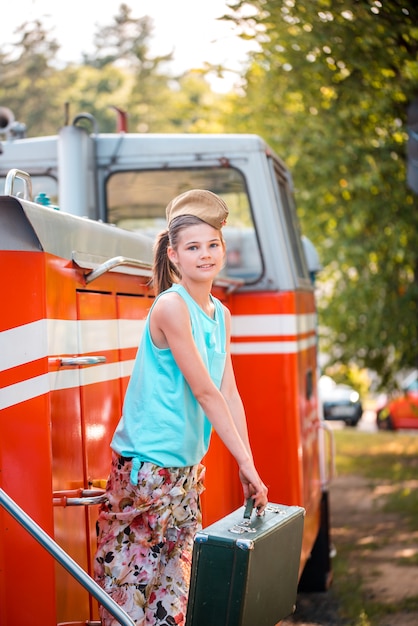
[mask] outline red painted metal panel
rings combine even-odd
[[[48,396],[43,395],[21,403],[0,411],[0,485],[8,495],[44,529],[49,535],[53,536],[52,489],[51,481],[52,473]],[[2,559],[0,569],[0,588],[3,596],[0,605],[0,624],[55,624],[55,583],[54,562],[51,556],[32,538],[0,506],[0,542]],[[42,581],[42,594],[34,581]],[[37,615],[43,616],[44,620],[37,622]],[[22,584],[26,589],[22,600]],[[48,604],[44,605],[47,597]]]
[[[0,321],[3,330],[44,319],[45,345],[52,354],[48,365],[48,354],[0,372],[0,382],[8,385],[50,372],[51,392],[4,410],[0,424],[1,483],[3,488],[53,536],[85,570],[91,571],[91,560],[95,547],[94,526],[98,507],[56,507],[52,513],[52,490],[58,490],[104,486],[110,466],[109,444],[120,415],[130,364],[135,356],[143,321],[152,303],[152,292],[144,279],[110,272],[88,286],[84,284],[83,271],[64,260],[41,253],[14,254],[7,252],[14,267],[13,285],[20,283],[25,294],[13,286],[13,298]],[[270,490],[270,500],[307,508],[303,553],[306,557],[317,531],[320,492],[317,441],[316,395],[307,396],[308,371],[316,388],[314,329],[298,327],[298,320],[314,313],[313,295],[300,293],[238,293],[227,296],[218,289],[215,294],[223,298],[235,319],[246,321],[234,333],[232,340],[233,359],[238,385],[245,405],[256,464]],[[51,626],[57,622],[96,619],[97,612],[85,593],[59,565],[55,574],[51,558],[39,547],[29,551],[35,554],[44,580],[45,596],[30,587],[27,596],[32,626]],[[206,489],[202,499],[205,524],[211,523],[240,506],[243,498],[235,461],[214,433],[210,449],[204,461],[207,466]],[[62,345],[71,353],[106,355],[106,364],[78,368],[62,367],[58,357]],[[2,526],[1,552],[7,566],[7,578],[21,570],[13,562],[13,553],[5,540],[4,512],[0,511]],[[2,613],[19,604],[16,593],[1,574],[10,596]],[[6,519],[20,546],[33,541]],[[91,322],[97,327],[99,352],[91,346]],[[265,318],[258,316],[272,316],[275,322],[268,334],[263,327]],[[18,607],[20,624],[25,622],[25,607]],[[45,613],[45,597],[52,608]],[[32,609],[39,604],[43,607],[38,613]],[[132,340],[123,336],[126,332],[135,336]],[[22,466],[15,460],[25,458]],[[13,309],[18,309],[18,315],[12,316]],[[54,605],[56,587],[57,613]]]
[[[40,252],[17,252],[0,250],[1,268],[7,268],[6,276],[6,290],[2,299],[2,308],[0,318],[0,331],[16,327],[43,318],[45,311],[45,299],[44,254]]]

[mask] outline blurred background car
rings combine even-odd
[[[415,370],[404,379],[401,385],[402,392],[393,397],[385,400],[377,409],[376,416],[376,421],[378,429],[383,430],[418,429],[418,370]]]
[[[325,420],[333,420],[344,421],[346,425],[355,427],[361,418],[363,413],[363,409],[359,393],[349,385],[343,384],[337,384],[333,379],[328,376],[321,376],[319,380],[319,396],[323,409],[323,416]]]

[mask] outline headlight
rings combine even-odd
[[[359,393],[354,391],[350,393],[350,400],[352,403],[356,403],[359,399]]]

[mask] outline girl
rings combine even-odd
[[[236,460],[245,498],[253,496],[258,515],[262,514],[267,503],[267,491],[254,466],[248,437],[244,410],[236,385],[230,354],[230,313],[211,293],[213,281],[222,268],[225,260],[225,245],[221,231],[228,214],[228,208],[221,198],[207,190],[190,190],[173,199],[166,208],[168,229],[159,236],[155,247],[154,282],[157,296],[148,316],[124,402],[123,413],[112,440],[112,466],[107,488],[108,502],[102,507],[98,522],[98,547],[95,559],[95,577],[100,584],[139,626],[184,626],[186,614],[194,534],[201,528],[200,495],[203,489],[204,468],[200,463],[208,448],[211,430],[215,429]],[[102,625],[109,626],[117,623],[105,609],[101,608]]]

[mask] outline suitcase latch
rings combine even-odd
[[[236,534],[252,533],[256,533],[256,529],[251,527],[250,522],[250,520],[243,520],[243,521],[229,529],[229,532]]]
[[[285,509],[277,505],[275,505],[270,503],[269,502],[265,508],[265,512],[270,512],[272,513],[286,515],[287,513]]]

